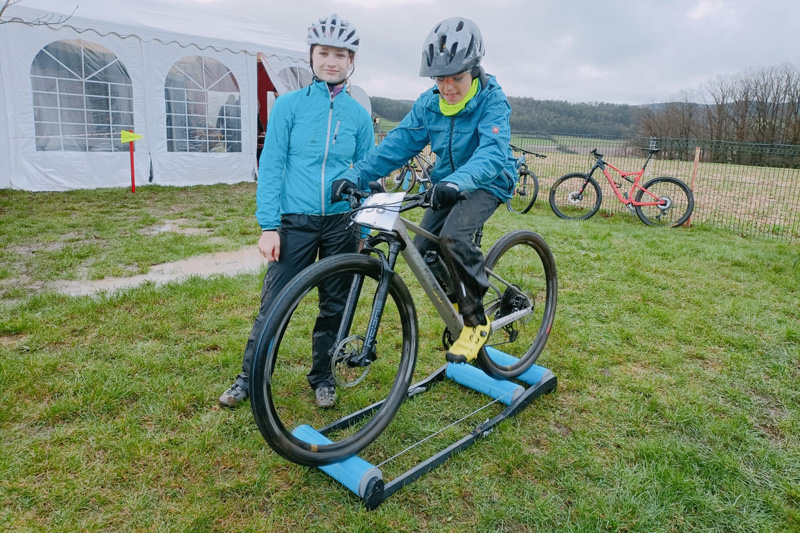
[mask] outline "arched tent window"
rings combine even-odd
[[[36,147],[37,151],[73,151],[106,152],[128,150],[125,146],[119,143],[120,130],[133,130],[133,91],[130,77],[126,69],[113,52],[98,44],[79,39],[56,41],[45,46],[34,58],[31,69]]]
[[[294,90],[305,87],[311,84],[313,80],[313,74],[309,67],[285,67],[278,72],[278,76],[286,85],[290,90]]]
[[[224,64],[212,58],[201,56],[189,56],[181,59],[171,68],[165,83],[167,142],[168,152],[242,152],[241,102],[238,84],[234,76]]]

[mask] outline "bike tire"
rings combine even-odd
[[[602,192],[599,185],[595,179],[582,173],[572,173],[563,176],[556,181],[550,190],[549,201],[552,210],[559,218],[570,220],[585,220],[595,215],[599,209],[602,201]],[[578,192],[583,188],[583,193]]]
[[[411,192],[413,189],[417,181],[417,173],[415,168],[407,164],[401,168],[391,173],[387,176],[381,179],[380,181],[386,192]]]
[[[651,197],[645,193],[645,189],[663,199],[669,198],[669,206],[666,210],[658,206],[635,206],[635,211],[640,220],[647,225],[670,227],[677,227],[683,225],[693,213],[694,203],[693,193],[683,181],[672,177],[658,177],[649,181],[643,186],[643,190],[638,191],[635,198],[637,202],[648,201]]]
[[[331,302],[330,298],[319,298],[319,292],[345,288],[350,292],[355,279],[361,281],[350,295],[358,292],[348,339],[364,335],[383,268],[379,259],[362,254],[342,254],[323,259],[304,270],[287,285],[272,305],[257,341],[251,370],[250,391],[252,412],[261,434],[273,450],[288,460],[302,465],[317,466],[331,463],[357,453],[374,441],[387,427],[406,397],[415,366],[418,340],[416,313],[411,295],[400,277],[392,274],[386,303],[377,332],[376,359],[369,366],[369,374],[353,388],[338,387],[336,406],[330,409],[316,408],[305,374],[311,366],[311,352],[315,337],[319,343],[327,337],[311,330],[327,319],[325,331],[338,330],[345,312],[322,314],[320,300]],[[332,444],[313,444],[295,437],[290,429],[305,424],[315,428],[330,427],[343,417],[364,411],[379,404],[377,408],[347,428],[336,428],[325,434]],[[326,341],[332,349],[324,350],[336,360],[336,342],[328,336]]]
[[[490,319],[494,321],[532,304],[532,313],[493,333],[486,344],[519,359],[512,365],[500,365],[493,360],[483,347],[478,354],[478,364],[488,373],[506,379],[517,377],[528,369],[538,359],[544,348],[550,333],[556,313],[558,285],[555,260],[549,247],[541,236],[529,230],[516,230],[501,237],[487,252],[485,260],[486,267],[489,272],[490,288],[484,299],[484,306]]]
[[[509,211],[521,214],[527,213],[533,206],[537,198],[539,190],[539,185],[537,176],[532,172],[528,171],[524,171],[520,173],[511,198],[506,202],[507,208]]]

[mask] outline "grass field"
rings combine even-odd
[[[659,231],[626,214],[600,215],[583,224],[559,220],[542,203],[522,217],[500,209],[486,227],[486,246],[505,232],[522,226],[541,233],[552,247],[559,268],[559,306],[551,338],[539,363],[557,374],[559,387],[460,455],[393,496],[376,511],[366,512],[348,491],[322,473],[286,462],[267,448],[247,407],[221,410],[215,400],[235,376],[258,303],[262,272],[142,287],[110,295],[74,298],[48,292],[49,281],[136,274],[158,263],[255,243],[254,184],[225,186],[89,191],[48,194],[0,190],[0,440],[0,530],[273,531],[800,531],[800,251],[791,242],[743,237],[706,227]],[[387,432],[363,454],[375,463],[485,403],[477,394],[445,384],[406,402]],[[411,281],[422,333],[417,380],[444,361],[438,346],[442,328]],[[389,479],[493,414],[485,413],[385,466]],[[170,222],[186,231],[159,231]]]

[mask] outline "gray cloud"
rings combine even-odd
[[[457,14],[475,20],[482,29],[487,50],[485,65],[489,72],[495,74],[508,95],[579,102],[599,101],[636,104],[665,101],[685,90],[695,89],[719,75],[738,73],[748,68],[776,65],[800,59],[800,34],[795,26],[800,18],[800,4],[795,0],[659,0],[651,3],[638,0],[611,0],[607,2],[543,0],[329,0],[311,0],[302,2],[241,0],[205,0],[202,5],[246,15],[303,39],[307,25],[315,18],[335,12],[357,25],[363,41],[353,81],[375,96],[413,99],[430,85],[430,81],[417,77],[422,40],[437,21]]]

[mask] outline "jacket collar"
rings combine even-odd
[[[319,90],[326,94],[330,96],[331,93],[327,85],[327,83],[316,78],[312,82],[308,87],[307,94],[310,94],[310,90]],[[344,88],[336,95],[347,92],[346,88]]]
[[[477,94],[468,102],[463,110],[455,116],[466,115],[474,111],[480,101],[486,96],[487,92],[494,89],[497,85],[495,76],[487,75],[482,68],[479,76],[480,88]],[[427,99],[424,103],[425,107],[441,115],[439,105],[439,101],[440,95],[438,90],[435,85],[424,94]]]

